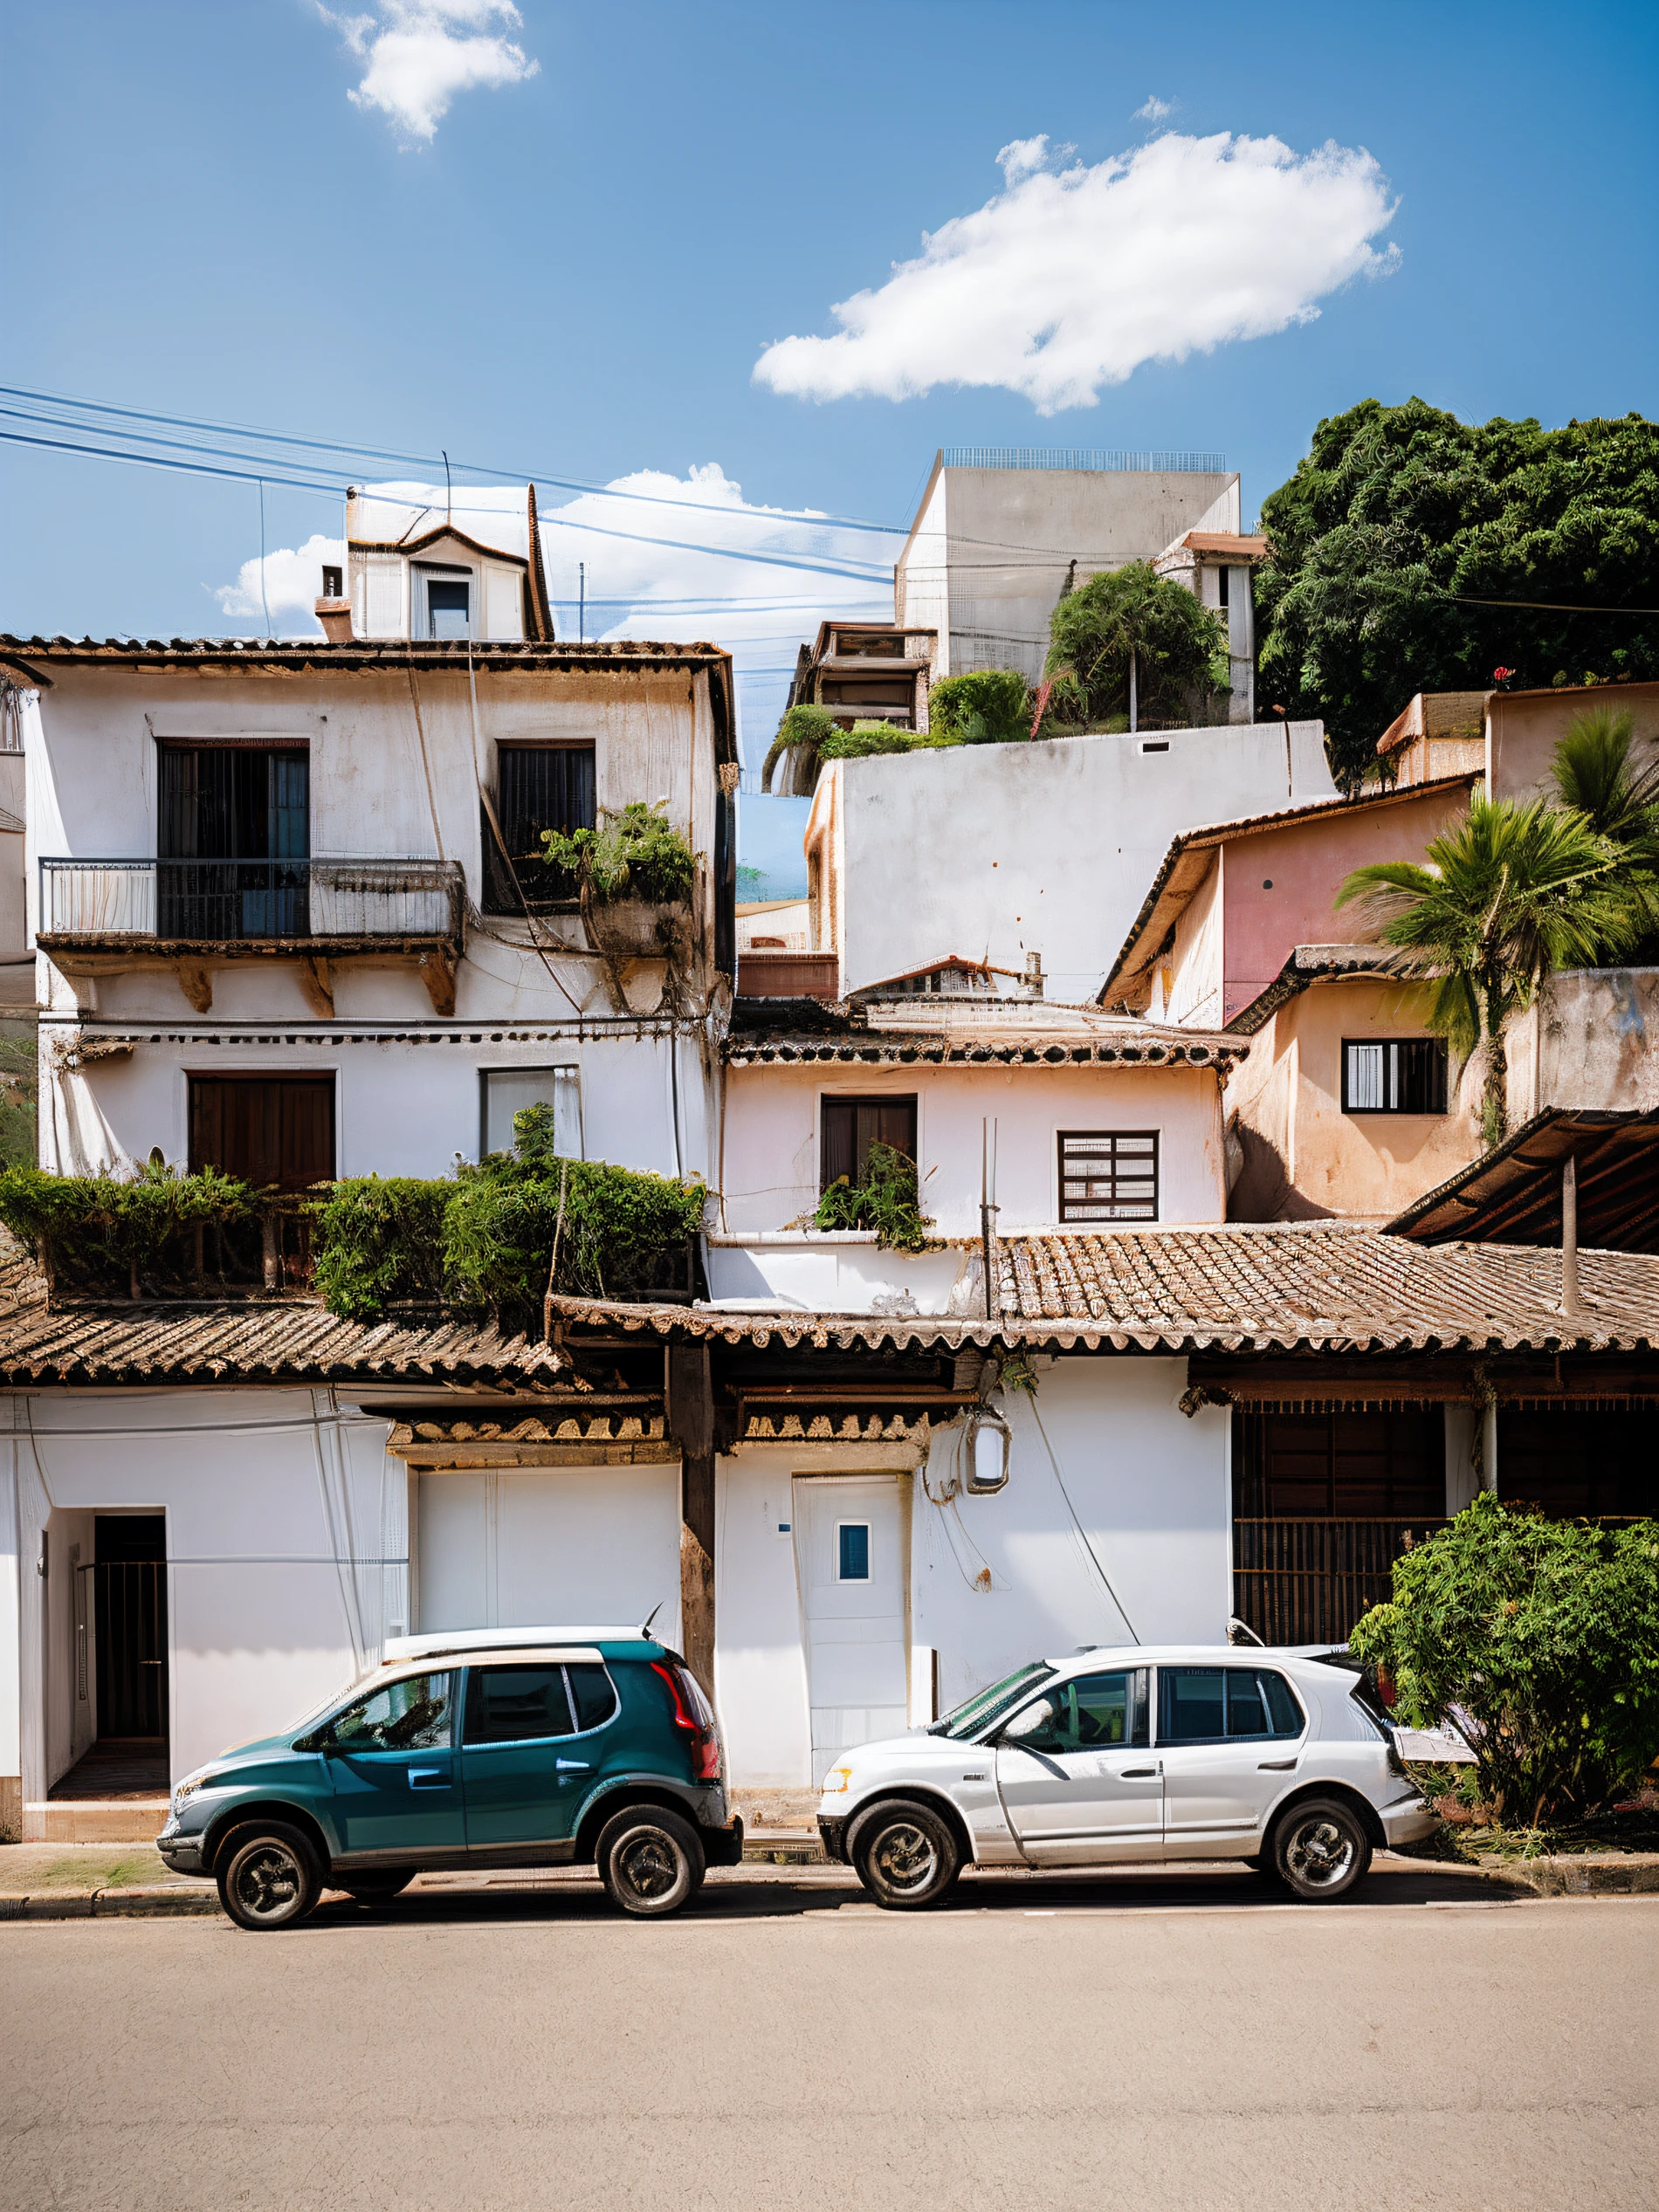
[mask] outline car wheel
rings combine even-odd
[[[944,1820],[924,1804],[899,1802],[881,1806],[858,1826],[853,1839],[852,1858],[860,1880],[878,1904],[890,1910],[919,1909],[940,1902],[955,1884],[960,1865],[958,1844]]]
[[[595,1854],[604,1886],[612,1900],[626,1912],[638,1917],[661,1917],[682,1907],[700,1884],[705,1865],[701,1846],[692,1825],[678,1815],[652,1806],[630,1807],[615,1817],[598,1835]]]
[[[384,1906],[403,1892],[413,1879],[414,1870],[375,1876],[357,1876],[340,1885],[357,1904],[371,1909]]]
[[[227,1914],[243,1928],[258,1931],[295,1926],[313,1911],[322,1886],[323,1870],[313,1845],[300,1830],[282,1824],[263,1824],[245,1827],[229,1837],[218,1850],[217,1881],[221,1902]]]
[[[1279,1878],[1296,1898],[1307,1902],[1330,1902],[1346,1895],[1369,1870],[1373,1848],[1358,1817],[1348,1805],[1336,1799],[1313,1799],[1297,1803],[1280,1821],[1272,1838],[1271,1863]]]

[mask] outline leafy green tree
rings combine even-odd
[[[1149,562],[1138,562],[1094,577],[1061,597],[1050,618],[1050,644],[1044,671],[1054,682],[1050,710],[1061,723],[1119,724],[1126,727],[1132,657],[1135,667],[1138,722],[1142,727],[1177,726],[1207,720],[1209,695],[1229,684],[1228,636],[1218,617],[1183,586],[1158,575]]]
[[[1607,1529],[1506,1508],[1484,1492],[1448,1527],[1394,1561],[1392,1599],[1368,1612],[1353,1632],[1352,1649],[1392,1677],[1399,1716],[1408,1726],[1429,1727],[1456,1720],[1474,1749],[1483,1799],[1508,1824],[1533,1826],[1584,1815],[1641,1780],[1659,1747],[1659,1522]]]
[[[1375,742],[1415,691],[1489,689],[1498,664],[1509,666],[1521,687],[1659,677],[1659,616],[1588,615],[1536,605],[1479,606],[1481,599],[1650,608],[1659,605],[1659,425],[1635,415],[1544,430],[1534,419],[1470,425],[1415,398],[1391,408],[1372,399],[1317,425],[1309,455],[1262,508],[1272,559],[1257,574],[1258,698],[1325,720],[1338,773],[1346,782],[1375,767]]]
[[[1467,815],[1429,842],[1425,861],[1370,863],[1348,875],[1337,896],[1337,907],[1353,902],[1397,952],[1397,972],[1434,982],[1428,1023],[1462,1056],[1483,1053],[1483,1136],[1489,1147],[1501,1143],[1507,1130],[1507,1061],[1504,1033],[1508,1019],[1529,1005],[1541,979],[1557,966],[1592,965],[1634,941],[1642,918],[1616,847],[1581,814],[1536,800],[1525,805],[1489,800],[1477,789]]]
[[[942,679],[932,687],[929,701],[929,730],[937,737],[969,744],[1018,742],[1030,738],[1033,705],[1029,685],[1022,671],[1007,670],[972,671]]]

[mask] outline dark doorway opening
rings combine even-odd
[[[80,1566],[76,1618],[80,1627],[79,1669],[85,1670],[91,1645],[97,1734],[89,1749],[50,1790],[53,1801],[151,1800],[165,1796],[169,1787],[168,1621],[165,1518],[162,1514],[95,1515],[93,1563]]]
[[[334,1088],[333,1077],[282,1078],[272,1075],[219,1077],[193,1076],[189,1079],[189,1166],[193,1172],[209,1164],[258,1187],[293,1193],[334,1177]]]

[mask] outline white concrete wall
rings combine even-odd
[[[442,857],[462,863],[473,910],[452,1017],[438,1016],[411,966],[336,963],[333,1021],[314,1015],[293,959],[217,966],[209,1014],[194,1012],[175,972],[143,958],[117,974],[70,979],[40,957],[43,1164],[65,1171],[125,1164],[158,1142],[172,1160],[184,1158],[187,1072],[336,1072],[341,1171],[438,1174],[478,1147],[479,1069],[582,1064],[588,1156],[664,1172],[708,1172],[713,1072],[699,1048],[693,1019],[681,1018],[671,1082],[667,1020],[651,1020],[663,999],[664,964],[639,960],[623,971],[630,1013],[618,1016],[575,917],[549,917],[533,933],[521,917],[481,916],[480,781],[493,786],[499,744],[557,738],[593,741],[601,807],[666,797],[668,816],[702,855],[699,926],[712,957],[717,774],[707,680],[679,670],[628,676],[478,674],[477,747],[465,673],[407,674],[212,678],[98,669],[59,671],[44,705],[27,717],[30,931],[37,926],[38,858],[151,857],[156,850],[157,737],[243,737],[308,745],[313,856]],[[142,1040],[129,1056],[101,1060],[66,1079],[54,1048],[75,1034]]]
[[[175,1778],[229,1746],[279,1728],[375,1663],[384,1638],[408,1626],[407,1480],[403,1465],[384,1453],[388,1424],[337,1412],[324,1391],[51,1391],[10,1398],[8,1450],[18,1489],[17,1528],[31,1570],[45,1527],[53,1531],[50,1576],[24,1575],[18,1634],[8,1643],[6,1672],[17,1665],[21,1769],[25,1803],[39,1800],[70,1761],[73,1636],[67,1627],[68,1544],[79,1536],[89,1561],[92,1515],[100,1509],[144,1508],[166,1516],[169,1626],[170,1760]]]
[[[1092,999],[1120,949],[1171,840],[1178,832],[1335,795],[1318,722],[982,745],[832,762],[821,778],[808,833],[808,851],[818,848],[823,881],[819,943],[840,951],[843,993],[920,968],[954,954],[1021,972],[1029,951],[1040,952],[1050,999],[1077,1003]]]
[[[819,1203],[822,1099],[839,1096],[916,1095],[922,1200],[940,1236],[978,1236],[982,1122],[996,1118],[999,1223],[1002,1234],[1058,1221],[1057,1132],[1061,1130],[1156,1130],[1160,1134],[1160,1218],[1166,1222],[1215,1222],[1225,1219],[1225,1169],[1218,1082],[1209,1068],[1093,1067],[781,1066],[776,1063],[727,1069],[721,1227],[728,1233],[781,1229]]]
[[[1226,1409],[1205,1408],[1189,1420],[1176,1403],[1187,1385],[1185,1361],[1077,1357],[1039,1361],[1036,1402],[1009,1393],[997,1402],[1014,1430],[1009,1485],[994,1495],[933,1501],[949,1490],[959,1429],[936,1432],[928,1467],[913,1480],[910,1600],[913,1714],[936,1650],[942,1710],[1032,1658],[1065,1659],[1087,1644],[1224,1640],[1230,1604],[1230,1419]],[[802,1612],[794,1545],[779,1524],[792,1522],[791,1477],[797,1474],[902,1472],[916,1457],[904,1447],[800,1445],[747,1445],[719,1463],[717,1554],[717,1695],[734,1780],[740,1788],[814,1787]]]

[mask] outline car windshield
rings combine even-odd
[[[957,1740],[970,1738],[1001,1718],[1025,1693],[1052,1676],[1056,1670],[1046,1662],[1032,1662],[991,1686],[978,1693],[933,1724],[929,1732]]]

